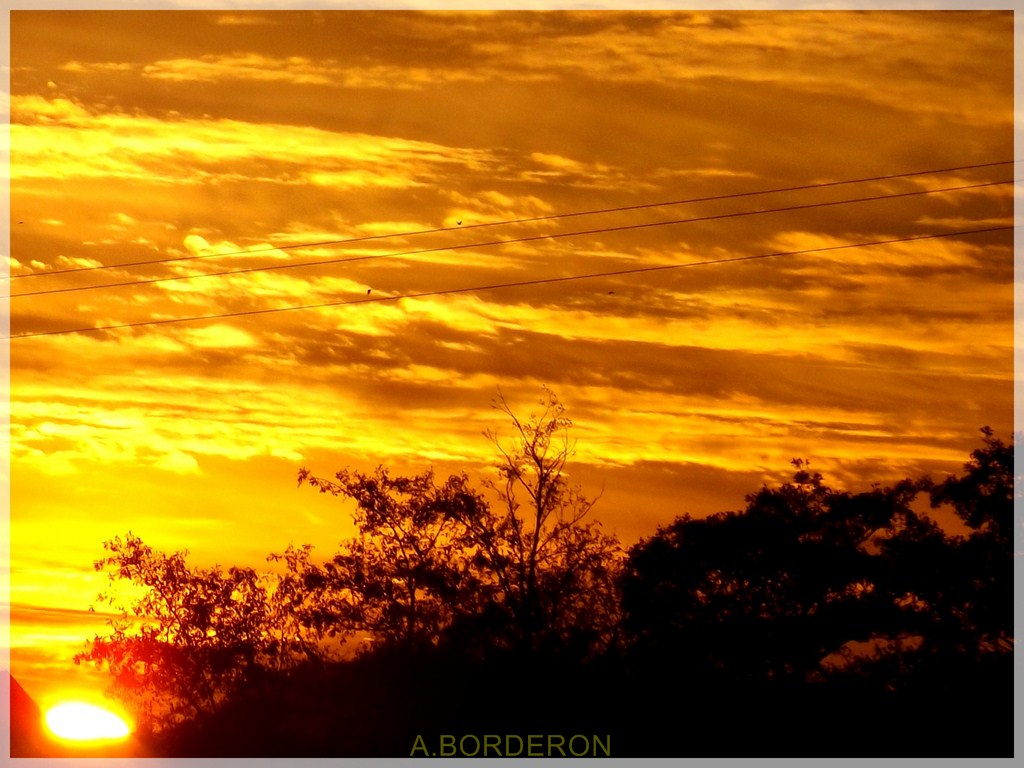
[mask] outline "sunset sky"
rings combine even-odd
[[[309,541],[324,558],[352,531],[347,505],[294,483],[302,465],[324,477],[344,467],[491,476],[496,450],[481,433],[510,426],[490,405],[499,390],[525,416],[549,386],[567,407],[579,441],[571,475],[599,500],[593,514],[628,545],[684,512],[699,515],[742,507],[744,494],[788,477],[792,458],[805,457],[834,485],[855,490],[925,473],[957,472],[986,424],[1007,440],[1013,425],[1013,205],[1013,180],[1013,15],[1009,12],[227,12],[16,12],[11,13],[11,280],[11,325],[11,658],[13,675],[43,704],[96,682],[68,660],[104,623],[87,610],[106,580],[91,568],[105,540],[131,530],[157,549],[189,549],[196,565],[262,565],[266,554]],[[659,207],[653,203],[720,198]]]

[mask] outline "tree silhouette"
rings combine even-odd
[[[951,475],[941,482],[922,480],[921,489],[928,491],[932,507],[949,505],[970,531],[967,535],[946,536],[932,531],[903,530],[883,544],[883,553],[900,568],[893,568],[887,588],[891,597],[906,605],[906,612],[915,618],[913,632],[920,640],[911,654],[902,654],[900,661],[905,669],[913,663],[934,665],[936,659],[947,665],[954,659],[994,662],[1001,657],[1008,659],[1013,647],[1012,531],[1014,527],[1013,490],[1013,447],[994,437],[992,430],[985,426],[982,430],[983,446],[973,451],[961,477]]]
[[[190,567],[186,551],[167,554],[154,550],[131,532],[103,543],[108,555],[94,564],[108,574],[111,587],[97,599],[121,611],[105,636],[96,635],[74,661],[106,666],[112,677],[112,692],[129,707],[143,732],[159,735],[195,718],[207,720],[228,701],[258,700],[299,668],[338,662],[343,641],[357,639],[366,652],[413,655],[441,647],[480,661],[502,651],[571,653],[576,659],[591,656],[610,646],[616,636],[618,543],[585,518],[594,503],[566,481],[565,466],[572,453],[564,407],[548,392],[542,413],[520,421],[501,397],[494,405],[512,419],[516,437],[508,447],[489,433],[499,451],[499,479],[488,486],[498,501],[494,508],[462,473],[437,483],[432,472],[398,478],[382,467],[368,474],[343,469],[328,481],[301,469],[297,481],[354,501],[358,536],[342,543],[336,555],[321,564],[313,561],[309,544],[267,557],[280,565],[277,573],[261,573],[252,568]]]
[[[782,681],[801,684],[852,676],[881,690],[919,690],[923,684],[954,686],[954,670],[968,677],[999,666],[1013,648],[1010,531],[1012,516],[1012,449],[983,429],[984,447],[974,451],[962,477],[951,476],[938,484],[925,478],[854,494],[830,488],[800,460],[791,482],[748,495],[746,509],[695,519],[685,515],[630,549],[623,580],[624,623],[636,658],[696,678],[749,686]],[[928,490],[933,507],[948,503],[972,530],[968,536],[950,536],[914,502],[921,490]]]
[[[569,435],[572,423],[555,394],[546,388],[541,411],[520,420],[500,392],[492,406],[510,418],[514,434],[505,444],[494,430],[485,433],[499,451],[498,480],[485,483],[497,496],[497,510],[489,505],[467,508],[459,519],[465,526],[464,540],[476,553],[474,560],[490,614],[476,614],[506,628],[504,639],[509,646],[523,650],[565,650],[571,647],[583,654],[601,651],[616,643],[618,623],[617,570],[621,560],[618,540],[602,532],[598,521],[585,521],[596,501],[568,482],[566,466],[576,447]],[[479,622],[470,617],[463,629],[477,631]],[[483,633],[491,643],[498,639],[493,633]]]
[[[99,596],[122,614],[74,660],[108,667],[115,694],[127,704],[158,753],[180,755],[406,755],[416,733],[537,733],[566,728],[614,732],[618,754],[678,755],[678,708],[693,701],[685,750],[691,754],[1002,755],[1012,752],[1012,539],[1021,532],[1013,516],[1013,449],[987,430],[959,476],[902,481],[856,493],[832,488],[805,461],[795,460],[792,481],[749,494],[743,509],[698,519],[683,515],[630,548],[624,560],[617,541],[589,517],[595,502],[569,481],[572,423],[554,394],[546,392],[539,411],[521,419],[500,394],[492,405],[512,422],[511,438],[485,433],[498,450],[497,476],[476,491],[466,475],[395,477],[383,466],[367,474],[344,469],[328,481],[300,469],[298,482],[352,502],[358,533],[325,562],[314,562],[309,544],[270,556],[278,571],[189,567],[185,552],[157,553],[131,533],[104,543],[108,555],[94,564],[108,573],[112,589]],[[967,526],[965,535],[952,535],[929,515],[928,504],[949,509]],[[343,657],[341,642],[355,639],[364,652]],[[863,734],[866,713],[887,726]],[[653,691],[671,691],[678,706],[667,706]],[[747,738],[742,749],[732,737],[739,727]]]
[[[565,650],[571,647],[584,654],[613,642],[617,620],[616,568],[618,547],[617,540],[600,532],[597,522],[583,522],[594,503],[566,481],[565,466],[573,451],[567,434],[572,424],[556,397],[547,391],[543,411],[521,421],[501,396],[493,405],[511,418],[516,433],[512,445],[504,446],[494,433],[486,433],[499,449],[499,481],[486,483],[499,500],[497,512],[463,475],[453,475],[437,486],[431,472],[413,477],[393,477],[380,466],[371,476],[342,469],[333,481],[315,477],[304,467],[297,478],[325,493],[351,498],[358,504],[354,518],[361,537],[344,543],[340,552],[308,581],[324,585],[320,618],[341,632],[365,631],[388,644],[435,645],[445,640],[479,654],[489,649]]]
[[[957,540],[958,558],[964,562],[963,569],[971,574],[969,594],[962,595],[957,610],[963,617],[969,631],[976,639],[975,652],[1009,653],[1013,647],[1012,600],[1012,549],[1015,538],[1019,544],[1023,528],[1014,510],[1014,468],[1013,447],[995,438],[991,429],[986,427],[982,429],[984,447],[972,452],[970,461],[964,465],[965,474],[961,477],[951,476],[930,489],[932,506],[950,503],[958,515],[972,531],[966,538]]]
[[[107,636],[95,636],[86,650],[74,656],[74,662],[106,665],[112,676],[112,693],[126,704],[137,720],[139,731],[157,733],[194,717],[214,711],[225,699],[241,690],[258,685],[264,671],[294,664],[300,653],[313,654],[313,645],[290,624],[276,594],[268,578],[251,568],[190,568],[186,563],[187,550],[170,554],[156,552],[129,531],[125,538],[116,537],[103,544],[109,555],[94,564],[97,571],[107,570],[111,588],[97,599],[121,612],[120,617],[109,622],[111,630]],[[115,583],[130,583],[137,598],[127,604]]]
[[[626,624],[636,647],[659,656],[680,649],[686,658],[674,660],[704,675],[713,674],[735,682],[755,683],[787,678],[807,681],[821,675],[826,658],[842,651],[846,643],[869,640],[873,634],[891,632],[900,610],[879,596],[875,585],[884,566],[876,552],[880,541],[902,526],[928,526],[909,507],[917,492],[912,482],[854,495],[825,487],[820,474],[810,472],[805,462],[797,461],[793,482],[748,495],[745,511],[720,513],[701,520],[683,516],[631,550],[623,584]]]
[[[315,477],[304,468],[299,471],[298,483],[307,483],[324,493],[349,497],[358,503],[354,519],[361,536],[344,543],[340,551],[321,568],[307,565],[303,582],[317,593],[311,610],[304,614],[308,623],[323,631],[345,635],[367,633],[374,641],[411,648],[435,644],[457,610],[469,563],[461,547],[462,529],[457,520],[473,514],[469,511],[485,502],[469,488],[466,476],[452,476],[439,487],[430,471],[414,477],[391,477],[387,470],[379,466],[372,475],[343,470],[336,473],[336,482]]]
[[[1012,552],[1013,449],[984,430],[984,446],[973,452],[962,476],[934,482],[924,477],[856,494],[832,489],[803,462],[796,461],[793,481],[749,495],[745,509],[696,519],[684,515],[630,549],[623,575],[623,624],[629,644],[630,686],[625,694],[638,703],[632,723],[667,727],[663,712],[639,704],[648,686],[684,687],[710,711],[728,706],[757,748],[754,753],[877,755],[1012,755]],[[926,491],[933,506],[949,505],[971,530],[966,536],[950,535],[917,500]],[[694,723],[715,755],[728,727],[710,714]],[[855,726],[869,711],[876,722],[887,724],[865,740]]]
[[[371,475],[342,469],[333,481],[314,476],[305,468],[299,470],[299,484],[306,482],[324,492],[356,501],[355,522],[361,537],[344,543],[339,553],[311,580],[326,585],[319,618],[339,632],[366,632],[388,644],[437,644],[443,640],[479,653],[496,648],[537,650],[574,648],[584,654],[613,642],[617,618],[616,580],[617,541],[602,534],[596,522],[583,521],[595,503],[566,481],[565,466],[573,451],[567,434],[571,424],[556,396],[548,390],[541,413],[521,421],[500,395],[493,406],[511,419],[516,435],[508,446],[493,432],[484,433],[499,448],[499,480],[484,483],[498,497],[498,511],[470,486],[466,475],[453,475],[437,486],[431,471],[412,477],[393,477],[381,466]]]

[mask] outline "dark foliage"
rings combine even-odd
[[[611,736],[615,756],[1010,756],[1013,750],[1012,649],[1013,450],[987,430],[961,476],[903,481],[857,493],[833,489],[803,461],[795,461],[793,481],[748,495],[744,509],[697,519],[684,515],[631,548],[623,562],[616,542],[585,517],[594,502],[566,483],[569,423],[552,395],[541,414],[521,423],[501,400],[516,429],[510,446],[499,446],[499,479],[480,494],[464,475],[393,477],[383,467],[368,475],[344,470],[328,481],[302,470],[298,480],[354,502],[358,535],[324,563],[313,563],[308,546],[276,555],[284,570],[272,578],[246,569],[189,569],[183,555],[156,554],[135,537],[107,543],[111,555],[96,566],[144,588],[144,597],[79,659],[110,665],[116,694],[148,719],[150,753],[183,756],[408,756],[417,735],[458,734],[600,733]],[[965,523],[967,535],[951,536],[928,515],[935,507],[948,507]],[[358,640],[364,651],[342,659],[338,640]]]
[[[631,550],[623,581],[623,606],[633,649],[690,674],[729,683],[759,683],[787,678],[808,682],[822,678],[824,661],[833,654],[841,654],[847,644],[900,635],[907,611],[881,589],[893,562],[880,553],[892,536],[938,534],[937,527],[909,509],[917,490],[911,482],[854,495],[824,487],[822,477],[797,460],[793,482],[747,496],[748,508],[697,520],[684,516]]]
[[[747,509],[697,520],[684,516],[632,548],[623,573],[623,612],[629,647],[628,668],[640,684],[657,680],[718,702],[733,701],[732,711],[776,754],[865,755],[1012,755],[1012,523],[1013,450],[984,429],[984,446],[973,452],[962,476],[935,483],[925,478],[857,494],[835,491],[797,460],[793,482],[747,496]],[[948,535],[914,502],[922,491],[928,492],[932,506],[950,504],[972,532],[966,537]],[[862,742],[853,724],[871,714],[870,720],[891,729]]]
[[[318,628],[341,633],[365,633],[376,647],[403,645],[408,649],[440,645],[454,646],[478,659],[494,651],[562,652],[584,657],[604,651],[616,643],[618,618],[617,573],[620,559],[617,540],[602,533],[598,522],[585,520],[594,502],[566,481],[565,467],[574,450],[567,434],[571,424],[558,400],[548,392],[541,412],[522,422],[501,398],[494,406],[510,417],[515,431],[509,446],[488,432],[499,452],[498,481],[486,483],[496,500],[495,505],[470,487],[466,475],[453,475],[438,486],[431,471],[415,477],[392,477],[384,467],[369,475],[342,469],[332,481],[313,476],[306,468],[299,471],[299,482],[356,502],[354,518],[361,537],[343,543],[338,554],[321,569],[309,568],[303,578],[323,591],[316,601]]]

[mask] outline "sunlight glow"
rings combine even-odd
[[[63,739],[78,741],[88,741],[118,739],[128,736],[130,730],[127,724],[114,713],[93,705],[79,702],[68,702],[56,706],[48,710],[45,716],[47,726],[53,734]]]

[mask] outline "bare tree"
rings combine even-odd
[[[484,482],[497,496],[497,508],[477,507],[475,516],[464,518],[467,542],[477,550],[476,560],[501,605],[509,615],[512,643],[524,649],[563,648],[568,644],[584,645],[587,650],[598,650],[615,641],[618,611],[615,575],[620,559],[618,540],[601,532],[599,521],[584,521],[598,499],[587,497],[579,486],[570,484],[566,467],[575,450],[575,441],[570,438],[572,423],[559,399],[546,387],[540,410],[524,420],[517,415],[500,391],[492,406],[510,418],[514,430],[511,439],[505,442],[495,430],[484,432],[499,451],[498,479]]]

